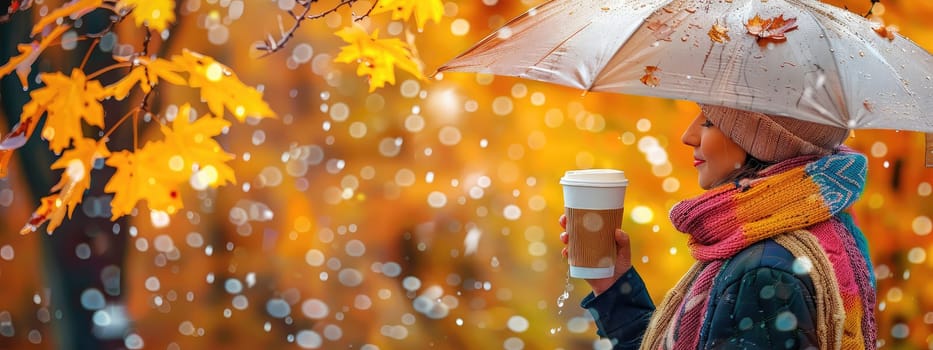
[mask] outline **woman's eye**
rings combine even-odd
[[[712,127],[714,124],[708,119],[701,124],[701,126],[706,127]]]

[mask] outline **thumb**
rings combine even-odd
[[[615,234],[615,240],[617,245],[617,249],[621,251],[623,250],[627,252],[631,250],[630,241],[629,235],[621,229],[616,229]]]
[[[632,267],[631,258],[631,247],[629,235],[620,229],[616,229],[615,235],[616,247],[617,245],[616,269],[618,274],[624,273]]]

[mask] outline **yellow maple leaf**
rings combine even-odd
[[[183,207],[178,187],[181,182],[169,172],[165,172],[165,167],[168,149],[162,141],[148,142],[144,147],[133,152],[125,150],[113,153],[105,163],[117,170],[105,186],[105,192],[114,194],[111,204],[112,220],[131,213],[139,201],[146,200],[149,210],[158,210],[172,214]]]
[[[222,118],[212,116],[208,114],[200,117],[191,122],[189,118],[192,109],[186,104],[181,107],[170,128],[165,125],[161,125],[161,130],[165,137],[164,141],[167,149],[168,161],[166,165],[169,170],[182,176],[181,180],[188,180],[190,176],[196,176],[191,182],[193,186],[205,188],[209,186],[213,188],[235,182],[234,170],[225,163],[235,157],[226,153],[213,137],[220,135],[225,129],[229,127],[230,123]],[[198,170],[193,173],[194,168]]]
[[[717,20],[711,27],[708,33],[708,35],[713,42],[725,43],[731,40],[730,36],[728,34],[729,28],[723,25]]]
[[[142,27],[145,23],[152,29],[160,32],[166,29],[168,25],[175,21],[175,13],[174,15],[175,4],[175,0],[119,0],[117,3],[117,12],[127,9],[132,9],[131,15],[137,27]]]
[[[378,4],[373,11],[373,14],[392,12],[392,18],[396,20],[402,20],[407,21],[414,14],[415,19],[419,31],[423,30],[425,24],[429,19],[436,23],[439,22],[444,12],[444,6],[441,0],[379,0]]]
[[[74,140],[74,147],[64,152],[62,156],[51,165],[50,169],[64,169],[60,180],[51,190],[53,194],[44,198],[20,233],[28,233],[34,231],[45,221],[49,221],[46,231],[50,234],[61,224],[66,213],[71,218],[75,207],[82,202],[85,192],[90,186],[90,173],[96,159],[106,157],[110,154],[103,142],[88,138],[83,138]]]
[[[30,43],[16,45],[20,54],[11,58],[7,63],[0,67],[0,77],[4,76],[15,70],[24,89],[28,87],[27,77],[31,72],[32,65],[38,57],[53,41],[71,27],[67,25],[57,26],[39,41],[34,41]]]
[[[171,62],[164,59],[158,58],[151,60],[144,58],[137,58],[135,62],[137,66],[133,67],[127,75],[105,88],[105,96],[123,100],[136,85],[139,85],[144,93],[148,93],[158,83],[160,79],[176,85],[187,85],[186,80],[177,73],[181,69]]]
[[[79,69],[74,69],[70,77],[58,72],[41,74],[40,79],[47,85],[34,91],[30,95],[41,107],[48,111],[45,125],[42,131],[43,138],[49,141],[51,150],[58,153],[69,146],[72,140],[83,137],[82,132],[82,120],[93,126],[103,127],[103,109],[98,99],[105,96],[105,91],[99,81],[87,79],[84,73]]]
[[[236,75],[230,68],[218,62],[212,58],[186,49],[182,54],[173,56],[171,62],[177,66],[180,70],[189,73],[188,85],[195,88],[200,88],[201,99],[206,102],[211,113],[217,116],[223,116],[225,107],[241,122],[245,121],[246,117],[275,117],[274,113],[268,105],[262,98],[262,93],[257,90],[242,83]]]
[[[61,18],[66,17],[77,18],[101,6],[104,0],[76,0],[41,17],[39,19],[33,27],[31,34],[33,36],[41,32],[47,25],[55,23]]]
[[[419,66],[415,63],[407,44],[396,38],[378,39],[378,29],[370,36],[360,25],[352,25],[334,33],[350,45],[342,46],[340,52],[334,61],[345,63],[359,62],[356,75],[369,77],[370,92],[384,86],[386,82],[395,85],[395,78],[394,67],[396,66],[410,73],[419,79],[424,79]]]

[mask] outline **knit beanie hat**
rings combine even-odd
[[[849,135],[849,131],[843,128],[810,122],[788,117],[777,116],[720,106],[700,104],[700,108],[704,114],[713,124],[748,153],[759,160],[771,163],[803,155],[830,155],[836,147],[842,144]]]

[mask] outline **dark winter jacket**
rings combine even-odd
[[[812,280],[806,273],[798,274],[794,272],[794,257],[788,250],[769,239],[753,244],[736,255],[724,264],[712,287],[709,304],[700,334],[699,349],[804,349],[817,346],[815,292]],[[583,299],[581,306],[589,310],[596,322],[599,336],[608,338],[614,343],[614,349],[638,349],[655,308],[642,280],[634,268],[618,279],[612,287],[598,296],[591,294]]]

